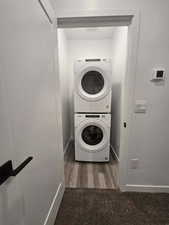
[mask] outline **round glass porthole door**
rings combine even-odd
[[[93,125],[88,125],[90,126],[85,127],[82,132],[81,135],[82,139],[86,144],[94,146],[95,145],[99,144],[103,139],[103,132],[101,128],[97,126]]]
[[[86,72],[82,78],[81,83],[82,89],[88,94],[93,95],[97,94],[103,89],[104,85],[104,79],[101,73],[95,70],[91,70],[91,71]]]

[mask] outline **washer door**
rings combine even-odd
[[[110,89],[110,83],[108,74],[104,71],[98,67],[91,66],[82,70],[82,71],[77,81],[78,93],[82,98],[88,101],[95,101],[99,100],[103,98],[109,93]]]
[[[90,125],[86,127],[85,127],[82,132],[81,135],[82,140],[87,144],[89,145],[93,145],[91,146],[99,144],[102,141],[103,137],[103,132],[101,128],[95,125]]]
[[[102,121],[97,121],[99,122],[91,122],[87,123],[85,122],[81,123],[77,131],[78,136],[77,139],[79,142],[79,143],[84,150],[90,152],[95,152],[103,150],[103,149],[107,143],[108,139],[107,133],[105,125]]]

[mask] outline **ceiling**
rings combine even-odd
[[[88,28],[66,28],[64,29],[67,39],[72,40],[79,39],[83,40],[102,39],[109,39],[113,37],[118,30],[118,27],[92,27]]]

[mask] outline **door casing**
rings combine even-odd
[[[139,32],[140,24],[140,14],[138,10],[118,10],[104,9],[102,10],[79,10],[81,11],[63,10],[59,11],[56,16],[56,22],[59,28],[64,28],[102,26],[128,26],[128,42],[127,57],[126,68],[125,79],[122,90],[121,113],[121,125],[120,132],[119,169],[119,184],[121,192],[127,190],[128,164],[128,156],[130,147],[132,142],[131,140],[133,117],[133,109],[135,98],[135,88],[136,72],[138,49]],[[62,133],[62,126],[60,131]],[[126,126],[123,124],[126,123]],[[59,76],[58,81],[59,83]]]

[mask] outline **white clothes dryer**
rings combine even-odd
[[[74,97],[74,109],[75,113],[78,112],[98,112],[103,113],[105,112],[110,113],[111,111],[111,85],[112,67],[111,60],[109,59],[85,59],[83,60],[77,60],[74,65],[74,75],[75,73],[74,80],[74,90],[75,88]]]

